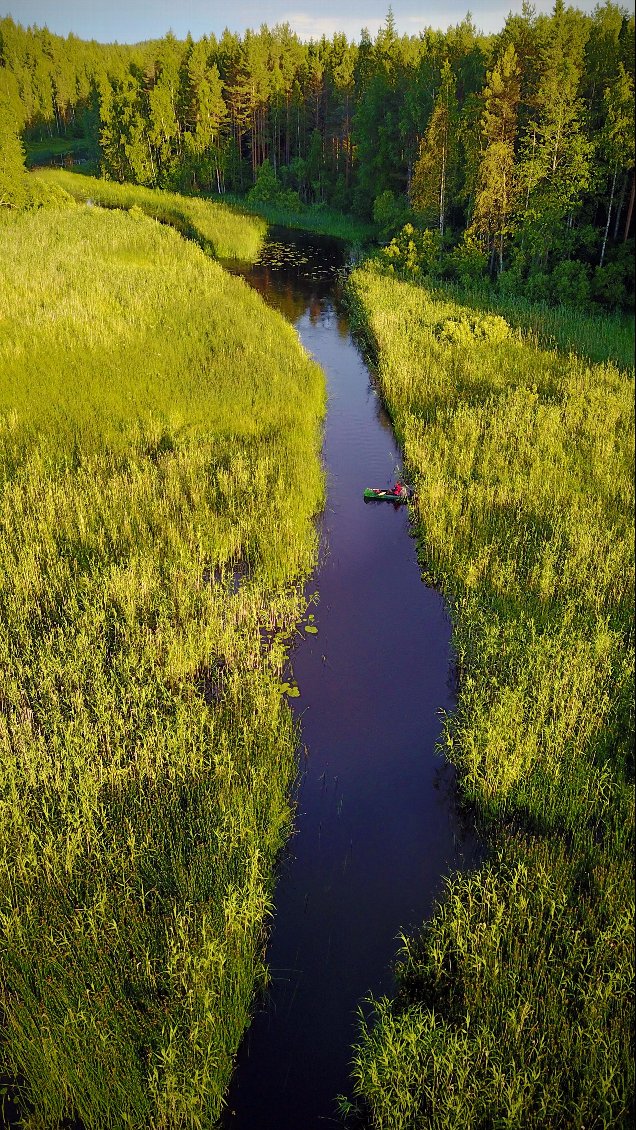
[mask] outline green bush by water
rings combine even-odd
[[[28,213],[0,224],[0,669],[0,981],[2,997],[1,1072],[15,1079],[27,1126],[52,1128],[74,1115],[88,1127],[210,1127],[217,1117],[256,987],[264,982],[263,937],[270,907],[272,864],[289,828],[296,736],[283,692],[285,652],[306,607],[302,584],[314,564],[317,542],[313,519],[324,498],[318,447],[325,392],[320,371],[304,354],[292,329],[244,285],[171,230],[135,214],[74,206]]]
[[[39,169],[31,175],[42,184],[63,189],[76,200],[84,203],[88,202],[108,208],[130,209],[136,207],[152,218],[171,226],[186,237],[194,240],[205,250],[220,259],[238,259],[252,261],[257,258],[267,230],[267,224],[259,217],[239,213],[224,204],[156,189],[115,182],[58,169]]]
[[[424,575],[441,586],[450,601],[459,681],[458,709],[445,722],[444,751],[459,770],[462,790],[490,847],[489,861],[474,874],[451,878],[437,913],[417,936],[405,939],[398,970],[398,999],[374,1001],[374,1016],[363,1022],[354,1060],[354,1100],[377,1130],[410,1130],[414,1128],[624,1126],[633,1118],[633,771],[634,425],[633,372],[540,347],[500,316],[368,269],[353,272],[350,290],[352,313],[378,360],[379,379],[418,493],[414,517]]]

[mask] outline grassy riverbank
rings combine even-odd
[[[65,1116],[78,1115],[87,1127],[210,1127],[217,1117],[255,989],[265,978],[262,954],[273,861],[289,827],[296,737],[281,685],[286,643],[305,613],[302,584],[315,559],[314,517],[324,495],[319,450],[324,391],[321,373],[302,351],[293,330],[244,285],[171,230],[134,213],[70,206],[13,217],[0,224],[0,624],[0,901],[1,1071],[18,1082],[20,1103],[34,1127],[57,1127]]]
[[[566,354],[571,352],[592,362],[612,361],[621,369],[633,368],[635,327],[633,314],[588,311],[575,307],[556,307],[543,303],[532,302],[523,296],[498,294],[490,287],[471,290],[451,284],[443,284],[437,292],[439,297],[446,295],[450,302],[463,308],[463,313],[479,315],[490,313],[502,316],[511,327],[521,329],[526,341],[541,350],[557,350]]]
[[[242,215],[258,216],[266,220],[270,225],[311,232],[315,234],[341,239],[351,244],[360,246],[371,243],[378,233],[375,226],[356,217],[319,204],[302,206],[297,210],[271,203],[258,203],[249,201],[246,197],[226,195],[211,197],[216,201],[232,207],[236,207]]]
[[[459,677],[459,708],[445,723],[445,750],[460,772],[463,795],[475,809],[490,850],[488,862],[474,874],[452,878],[436,915],[417,936],[405,939],[399,966],[397,999],[376,1001],[374,1017],[363,1026],[354,1061],[355,1098],[366,1122],[382,1130],[464,1127],[624,1126],[633,1115],[633,633],[633,372],[540,348],[500,318],[367,268],[353,273],[350,291],[353,316],[378,358],[379,379],[418,492],[415,520],[423,571],[450,599]]]
[[[94,143],[85,139],[51,137],[41,140],[28,140],[23,142],[25,153],[25,163],[28,168],[49,165],[52,161],[79,160],[96,164],[97,155]]]
[[[239,259],[251,261],[256,259],[267,230],[267,223],[258,216],[242,214],[221,203],[159,190],[115,182],[58,169],[39,169],[31,175],[44,185],[63,189],[79,202],[89,202],[109,208],[130,209],[136,206],[148,216],[174,228],[184,236],[193,240],[209,253],[220,259]]]

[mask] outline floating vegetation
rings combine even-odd
[[[340,265],[339,261],[333,256],[321,256],[318,251],[310,255],[306,254],[295,245],[281,241],[269,239],[261,251],[257,263],[261,266],[283,271],[296,271],[304,277],[318,281],[325,279],[333,278],[338,272]]]

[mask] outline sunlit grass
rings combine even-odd
[[[77,200],[111,208],[129,209],[137,207],[150,217],[173,227],[183,235],[194,240],[217,258],[252,260],[257,258],[267,230],[267,223],[261,218],[238,213],[229,207],[200,198],[115,182],[58,169],[39,169],[31,175],[43,184],[63,188]]]
[[[417,490],[414,518],[424,575],[441,586],[450,601],[459,681],[459,706],[445,724],[444,751],[459,769],[463,795],[474,809],[492,855],[474,875],[452,878],[437,914],[418,936],[404,940],[397,1002],[375,1001],[375,1017],[363,1024],[354,1062],[354,1092],[370,1123],[381,1130],[433,1127],[626,1125],[633,1102],[633,780],[634,422],[633,373],[606,361],[592,365],[583,356],[540,347],[536,329],[529,337],[494,313],[363,268],[351,276],[351,312],[378,361],[379,379]],[[572,342],[572,325],[548,334]]]
[[[282,689],[286,650],[307,604],[302,588],[315,560],[317,541],[313,518],[324,497],[318,445],[325,390],[319,369],[305,356],[291,327],[243,284],[173,232],[138,215],[79,206],[35,212],[0,224],[0,902],[1,1070],[15,1079],[31,1127],[57,1127],[64,1117],[79,1116],[86,1127],[210,1127],[217,1117],[256,988],[264,982],[263,939],[270,906],[273,861],[289,829],[296,735]]]
[[[490,288],[480,288],[474,291],[450,284],[439,286],[437,294],[482,313],[489,311],[503,316],[511,325],[522,329],[526,340],[530,340],[540,349],[557,349],[566,353],[570,351],[593,362],[612,361],[621,368],[632,369],[634,364],[635,338],[635,325],[634,314],[601,312],[569,306],[552,306],[547,303],[537,303],[518,295],[500,296]]]

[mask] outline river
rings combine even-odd
[[[340,303],[338,270],[343,264],[343,246],[335,241],[274,229],[258,264],[239,273],[294,324],[304,346],[325,371],[328,393],[323,452],[328,491],[322,526],[321,563],[310,585],[320,593],[314,613],[318,632],[295,648],[291,661],[301,697],[291,700],[300,720],[303,744],[296,831],[281,866],[268,959],[272,980],[240,1053],[224,1124],[230,1130],[318,1130],[340,1125],[334,1097],[349,1090],[348,1073],[358,1007],[368,994],[392,993],[392,964],[399,946],[399,933],[418,926],[430,913],[447,874],[468,864],[475,850],[473,834],[464,827],[455,805],[453,772],[436,751],[444,712],[454,708],[451,627],[442,596],[422,583],[406,507],[363,502],[363,487],[391,485],[401,460],[390,425]]]

